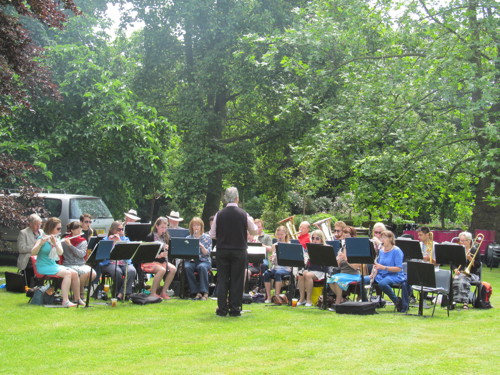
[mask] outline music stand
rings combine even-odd
[[[255,243],[248,243],[247,254],[247,263],[258,263],[259,272],[261,269],[261,265],[263,261],[266,257],[266,247],[262,245],[262,243],[257,242]],[[247,269],[245,280],[246,278],[245,288],[245,292],[248,292],[249,288],[250,275],[248,271],[248,264]],[[260,281],[260,276],[259,279]]]
[[[431,288],[435,289],[436,287],[435,268],[433,264],[425,262],[411,261],[407,261],[407,283],[412,286],[415,285],[420,287],[419,291],[419,304],[418,315],[423,317],[423,302],[422,293],[424,292],[424,288]]]
[[[144,242],[139,245],[132,259],[132,262],[138,265],[137,270],[141,272],[139,278],[140,286],[139,290],[142,291],[144,288],[144,278],[142,273],[141,264],[144,263],[153,262],[157,258],[159,254],[162,250],[162,244],[157,242]]]
[[[334,247],[329,245],[316,244],[312,243],[307,243],[306,245],[308,252],[311,265],[312,264],[325,267],[338,267],[338,263],[336,258],[338,251],[338,248],[336,252]],[[327,305],[327,272],[325,272],[324,280],[323,293],[323,299],[321,308],[326,311]]]
[[[96,245],[86,261],[86,264],[90,266],[93,269],[100,261],[109,259],[112,248],[113,248],[114,242],[110,240],[102,240],[102,236],[101,239],[97,240]],[[85,308],[89,307],[90,295],[90,291],[93,279],[89,276],[89,280],[87,292],[87,298]],[[99,238],[97,237],[90,237],[93,238]]]
[[[422,260],[423,258],[422,252],[419,241],[407,239],[396,239],[396,245],[403,251],[404,257],[404,261],[407,261],[411,259],[415,259]]]
[[[151,231],[151,223],[127,223],[124,228],[125,234],[131,241],[146,241],[147,234],[148,235]]]
[[[189,230],[184,228],[168,228],[169,235],[171,238],[176,237],[181,237],[183,238],[188,236],[189,234]]]
[[[294,267],[305,268],[304,259],[304,251],[302,245],[299,243],[285,243],[279,242],[277,245],[276,255],[278,265],[283,266],[291,266],[291,281],[289,285],[288,293],[290,297],[288,300],[288,305],[291,305],[293,295],[295,290],[291,288],[295,288],[293,272]]]
[[[88,244],[87,248],[93,251],[98,243],[105,237],[103,236],[93,236],[89,238]]]
[[[199,239],[189,238],[172,237],[170,240],[169,255],[174,258],[182,259],[182,266],[180,272],[178,272],[180,284],[180,298],[185,298],[185,272],[184,261],[186,260],[199,259],[200,249]]]
[[[451,273],[449,291],[449,299],[448,303],[453,303],[453,272],[455,267],[463,265],[465,267],[467,262],[466,258],[465,247],[461,245],[457,244],[436,244],[435,246],[436,264],[449,264]]]
[[[200,250],[199,239],[191,238],[182,238],[174,237],[170,239],[170,249],[169,253],[171,257],[175,258],[184,259],[199,259]]]
[[[367,302],[367,299],[364,288],[364,265],[374,263],[375,255],[375,251],[372,243],[369,238],[365,237],[357,237],[353,238],[345,238],[346,254],[349,263],[357,263],[361,264],[361,281],[360,285],[361,291],[361,297],[363,302]]]
[[[115,267],[115,272],[114,279],[116,280],[117,261],[121,260],[125,260],[132,259],[140,244],[139,242],[117,242],[111,252],[109,260],[116,260]],[[125,271],[124,290],[123,296],[126,297],[126,286],[128,275],[128,264],[126,263]],[[116,287],[115,290],[114,296],[116,299],[117,292]]]

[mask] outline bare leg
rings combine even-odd
[[[265,282],[264,285],[265,283],[266,296],[266,300],[270,300],[271,298],[271,282]]]
[[[299,297],[300,295],[298,303],[303,303],[305,300],[305,289],[304,276],[302,275],[303,276],[298,276],[298,281]]]
[[[175,266],[172,264],[168,263],[168,267],[169,271],[165,280],[162,290],[162,294],[166,294],[166,292],[170,286],[170,285],[172,281],[175,276],[177,270]]]
[[[304,273],[305,292],[306,290],[307,301],[305,302],[312,304],[312,295],[314,283],[315,282],[313,281],[317,279],[316,275],[310,272],[309,272]]]
[[[151,295],[157,297],[158,295],[158,290],[160,286],[161,281],[163,278],[165,274],[166,270],[163,266],[159,264],[155,264],[155,265],[152,271],[155,275],[153,281],[152,287],[152,291]]]

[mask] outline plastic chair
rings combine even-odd
[[[451,270],[446,270],[440,269],[435,272],[436,288],[428,287],[423,287],[422,291],[432,294],[449,296],[451,277]],[[449,317],[450,306],[452,302],[449,298],[447,298],[447,314]],[[432,313],[432,316],[434,316],[435,308],[437,304],[435,302]],[[420,290],[420,287],[413,287],[414,290]]]

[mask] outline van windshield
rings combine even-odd
[[[78,219],[83,213],[88,213],[94,218],[113,218],[109,210],[103,201],[99,198],[74,198],[70,200],[70,218]]]

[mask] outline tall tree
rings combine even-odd
[[[52,96],[58,96],[57,87],[51,82],[49,72],[41,62],[43,50],[33,42],[29,33],[23,25],[21,17],[29,17],[37,20],[48,27],[62,28],[67,16],[63,11],[61,4],[76,14],[80,14],[73,0],[64,0],[60,1],[48,0],[15,1],[7,0],[0,0],[0,69],[1,73],[0,88],[0,114],[7,114],[12,107],[19,105],[29,106],[31,97],[37,97],[41,94]]]

